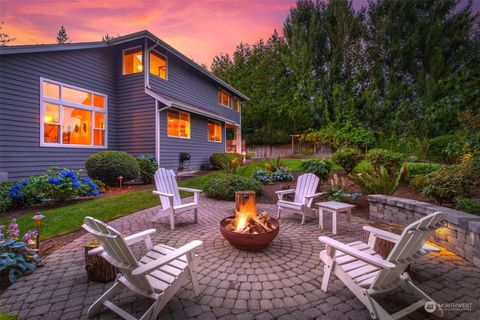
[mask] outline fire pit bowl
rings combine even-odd
[[[227,219],[232,219],[236,217],[232,216],[221,220],[220,225],[220,231],[224,238],[229,241],[232,246],[238,249],[248,251],[259,251],[267,247],[277,236],[279,232],[279,223],[277,219],[271,218],[270,222],[276,228],[272,231],[255,234],[247,234],[230,231],[226,229],[227,223]]]

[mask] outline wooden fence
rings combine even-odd
[[[281,157],[283,158],[301,155],[301,148],[292,148],[292,144],[285,144],[281,145],[255,145],[247,146],[247,152],[253,151],[255,154],[253,158],[272,158]],[[316,153],[311,156],[318,157],[330,157],[331,151],[329,147],[321,146],[316,146]]]

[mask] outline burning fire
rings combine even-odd
[[[234,229],[235,232],[240,232],[246,227],[249,222],[251,218],[255,219],[257,218],[255,198],[251,196],[243,199],[245,201],[239,201],[237,210],[235,210]]]

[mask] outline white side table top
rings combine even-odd
[[[325,202],[320,202],[314,203],[320,207],[328,209],[335,210],[350,209],[355,207],[355,205],[345,203],[334,201],[329,201]]]

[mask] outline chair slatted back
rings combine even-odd
[[[298,177],[294,201],[296,203],[301,203],[310,207],[313,200],[312,198],[307,200],[306,196],[310,195],[315,194],[319,183],[319,178],[315,175],[311,173],[307,173]]]
[[[180,205],[182,204],[176,180],[174,171],[163,168],[159,168],[155,174],[155,182],[157,191],[172,194],[174,195],[173,202],[174,206]],[[168,197],[160,196],[160,199],[163,209],[170,208],[170,203]]]
[[[133,276],[132,271],[140,265],[123,238],[118,231],[99,220],[89,217],[85,217],[83,226],[82,227],[93,235],[103,248],[105,253],[108,255],[108,261],[113,265],[118,268],[125,278],[133,285],[143,291],[151,292],[153,290],[145,275],[137,276]]]
[[[396,285],[399,281],[400,276],[405,270],[410,263],[414,262],[417,257],[420,256],[420,252],[423,246],[435,229],[443,226],[444,216],[442,212],[436,212],[422,218],[406,227],[403,231],[400,239],[394,246],[386,260],[398,266],[392,270],[381,270],[370,287],[376,290],[382,290]]]

